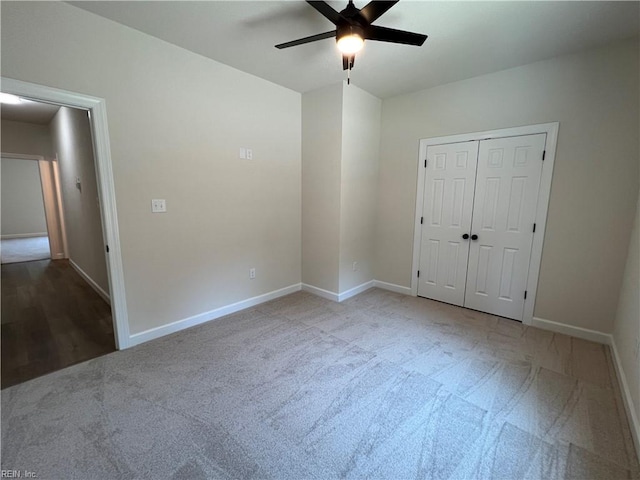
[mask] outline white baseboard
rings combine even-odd
[[[302,290],[313,294],[317,296],[337,302],[339,301],[339,294],[317,287],[308,284],[302,283],[301,288]]]
[[[110,295],[100,287],[91,277],[70,258],[69,259],[69,263],[72,267],[92,288],[110,305],[111,305]]]
[[[37,237],[48,236],[48,232],[42,232],[38,233],[34,233],[18,234],[13,234],[1,235],[0,238],[1,240],[8,239],[28,238]]]
[[[369,289],[373,287],[375,281],[371,280],[348,290],[338,295],[338,302],[341,302],[352,297]]]
[[[602,332],[597,331],[574,326],[535,317],[532,318],[531,326],[567,335],[602,344],[610,345],[611,339],[610,335]]]
[[[214,320],[229,314],[255,306],[260,304],[295,292],[301,290],[301,284],[296,284],[254,297],[199,314],[180,320],[158,327],[134,334],[129,336],[129,346],[132,347],[136,345],[207,322]]]
[[[344,292],[339,294],[308,284],[302,284],[302,290],[313,294],[336,302],[340,302],[352,297],[369,289],[370,288],[375,287],[401,294],[411,295],[411,288],[397,285],[377,280],[371,280]]]
[[[58,253],[56,255],[55,253],[52,257],[51,256],[52,260],[57,260],[64,259],[65,257],[64,253]]]
[[[610,345],[615,368],[622,393],[623,401],[630,424],[630,428],[638,457],[640,459],[640,423],[635,410],[629,386],[627,381],[613,336],[609,334],[610,340]]]
[[[398,285],[378,280],[373,280],[373,286],[379,288],[397,293],[401,294],[410,295],[412,294],[411,288]]]

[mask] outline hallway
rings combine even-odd
[[[115,351],[115,346],[110,306],[82,279],[66,260],[43,260],[1,265],[1,388],[5,388],[65,367]]]

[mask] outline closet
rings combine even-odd
[[[419,230],[419,244],[417,282],[417,295],[517,320],[523,319],[533,241],[536,229],[536,213],[544,159],[547,133],[534,134],[430,145],[426,147],[423,190],[418,192],[421,211]]]

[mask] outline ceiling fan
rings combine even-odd
[[[390,1],[383,1],[373,0],[360,10],[349,0],[347,7],[339,13],[324,1],[306,1],[309,4],[336,26],[334,30],[276,45],[277,49],[282,49],[333,37],[336,37],[337,46],[342,53],[344,71],[353,69],[355,58],[355,54],[362,49],[365,40],[372,40],[410,45],[421,46],[426,39],[427,35],[378,26],[371,24],[396,4],[400,0]]]

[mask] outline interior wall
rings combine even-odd
[[[342,83],[302,94],[302,283],[335,293],[339,291],[340,218],[342,137]]]
[[[1,169],[1,232],[3,238],[36,236],[41,235],[47,235],[47,228],[38,162],[34,160],[17,159],[1,157],[0,161]]]
[[[91,133],[88,112],[82,110],[65,107],[61,107],[50,123],[53,143],[58,160],[60,175],[60,184],[66,230],[68,257],[94,281],[105,293],[109,291],[104,242]],[[76,184],[76,178],[80,179],[80,189]]]
[[[612,331],[638,190],[638,139],[639,123],[638,40],[634,39],[583,53],[561,57],[437,87],[383,101],[377,234],[376,279],[410,287],[419,140],[424,138],[559,121],[560,130],[534,316],[539,318],[604,332]]]
[[[61,2],[2,2],[1,39],[3,76],[104,98],[106,103],[129,321],[132,335],[301,282],[301,94],[276,85]],[[151,214],[151,199],[167,199],[167,213]],[[252,148],[253,160],[239,160],[239,147]],[[249,268],[256,268],[256,279],[249,280]]]
[[[341,293],[374,279],[375,245],[375,230],[378,180],[381,107],[382,103],[380,99],[357,87],[343,83],[342,126],[341,199],[340,220],[340,259],[339,292]],[[353,262],[358,262],[354,272]]]
[[[2,153],[17,153],[43,156],[49,158],[53,157],[53,150],[51,136],[48,126],[23,122],[18,122],[2,119],[0,124],[2,136]]]
[[[639,428],[640,414],[640,363],[639,359],[640,327],[640,201],[639,194],[631,239],[628,251],[626,264],[613,332],[613,337],[632,399],[636,417],[635,433],[640,434]],[[640,442],[636,446],[640,452]],[[636,443],[640,439],[636,438]]]

